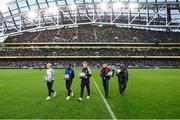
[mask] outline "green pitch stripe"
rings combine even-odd
[[[107,101],[104,97],[101,91],[96,82],[94,78],[92,77],[94,83],[100,95],[103,100],[103,101],[106,106],[106,107],[110,114],[113,120],[117,120],[117,119],[110,106]]]

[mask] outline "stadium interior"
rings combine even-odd
[[[45,67],[45,62],[50,60],[55,61],[57,66],[63,66],[65,59],[72,63],[79,65],[80,61],[83,59],[88,59],[95,66],[107,60],[108,64],[114,63],[118,64],[118,61],[125,62],[127,66],[148,66],[153,67],[168,66],[179,67],[180,46],[179,21],[179,1],[174,2],[168,1],[164,2],[155,0],[156,1],[129,1],[131,2],[124,1],[120,2],[116,1],[102,1],[104,2],[96,1],[77,1],[41,0],[22,0],[20,1],[13,1],[3,5],[1,5],[0,20],[1,43],[0,46],[0,65],[2,68],[7,67],[28,67],[30,66]],[[18,60],[24,62],[13,62]]]
[[[180,0],[0,0],[0,108],[0,119],[106,119],[110,119],[114,120],[121,119],[180,119],[180,68]],[[85,87],[88,90],[87,94],[85,89],[84,96],[80,95]],[[75,95],[69,95],[73,91]],[[68,66],[69,75],[66,71]]]

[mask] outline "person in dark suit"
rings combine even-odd
[[[124,64],[120,64],[120,68],[116,70],[116,75],[118,79],[119,91],[121,96],[122,95],[123,97],[126,87],[127,87],[128,77],[128,71]]]

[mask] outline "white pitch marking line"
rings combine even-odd
[[[94,78],[92,76],[92,78],[97,89],[100,95],[103,100],[103,101],[106,106],[106,107],[110,114],[113,120],[117,120],[117,119],[110,106],[105,98],[102,93],[96,82]]]

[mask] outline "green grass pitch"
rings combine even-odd
[[[63,70],[55,70],[55,78],[54,89],[58,92],[57,97],[49,101],[46,101],[47,91],[46,85],[43,81],[45,70],[17,70],[19,69],[10,70],[0,69],[0,118],[43,118],[61,118],[68,119],[66,118],[77,119],[94,119],[98,118],[105,119],[111,119],[111,116],[104,103],[92,79],[91,80],[91,100],[85,100],[86,95],[86,91],[85,89],[84,100],[83,102],[79,102],[76,100],[79,96],[80,92],[80,80],[78,76],[79,70],[75,68],[76,77],[73,82],[72,87],[76,95],[68,101],[65,100],[67,93],[65,87],[65,82],[63,79]],[[119,96],[118,86],[117,82],[116,77],[111,78],[110,83],[110,98],[106,100],[109,104],[113,112],[118,119],[132,118],[139,119],[149,119],[158,118],[156,119],[167,118],[171,119],[174,118],[180,118],[180,69],[129,69],[129,80],[125,95],[126,96]],[[99,69],[92,69],[94,78],[103,94],[104,94],[101,80],[99,74]]]

